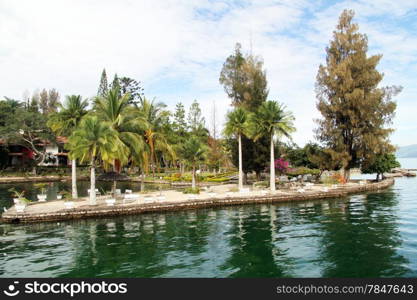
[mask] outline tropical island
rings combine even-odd
[[[46,197],[38,197],[40,203],[29,203],[21,190],[13,189],[15,205],[3,214],[3,221],[12,222],[65,219],[114,214],[138,212],[167,203],[171,210],[174,205],[196,207],[199,198],[214,205],[227,202],[236,203],[233,198],[252,203],[257,199],[262,201],[322,198],[390,186],[392,179],[379,184],[385,173],[400,166],[395,157],[395,147],[389,142],[390,126],[397,106],[393,98],[403,89],[397,86],[379,87],[383,75],[376,69],[382,55],[367,56],[367,37],[358,31],[358,25],[352,22],[354,11],[345,10],[341,15],[332,39],[326,50],[326,62],[319,67],[316,85],[317,107],[322,117],[317,121],[316,140],[300,147],[292,142],[291,135],[296,129],[293,122],[296,117],[286,107],[284,102],[268,99],[268,82],[262,59],[250,53],[244,54],[240,44],[236,44],[234,51],[224,62],[219,81],[232,101],[221,135],[217,132],[214,107],[212,130],[207,129],[198,101],[194,101],[188,111],[188,118],[183,104],[179,102],[173,112],[169,111],[164,103],[146,97],[140,83],[132,78],[115,76],[110,85],[103,69],[96,98],[85,99],[80,95],[68,95],[61,104],[57,90],[43,90],[22,101],[7,98],[0,102],[1,125],[0,130],[2,175],[8,183],[14,180],[11,176],[31,172],[33,176],[49,174],[54,178],[63,179],[71,166],[71,191],[62,191],[55,201],[45,202]],[[182,191],[145,192],[146,182],[164,185],[184,185]],[[375,186],[367,181],[351,181],[351,169],[376,175]],[[90,180],[88,199],[78,196],[77,180],[81,176]],[[122,192],[117,186],[118,181],[140,182],[140,193],[133,193],[129,188]],[[97,177],[113,182],[111,190],[99,191],[96,187]]]

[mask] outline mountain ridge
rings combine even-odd
[[[401,147],[400,146],[395,155],[399,158],[406,158],[417,157],[417,144],[414,144],[410,145]]]

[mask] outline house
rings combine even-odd
[[[68,158],[68,151],[64,149],[64,145],[68,142],[66,137],[58,136],[56,142],[58,143],[52,143],[49,141],[41,141],[36,145],[47,154],[47,156],[43,163],[39,164],[39,166],[70,166],[71,162]],[[17,167],[26,165],[30,163],[30,161],[34,159],[35,153],[29,148],[21,145],[15,144],[6,144],[4,141],[0,140],[0,147],[3,147],[3,150],[0,155],[7,155],[6,162],[5,166],[12,167]]]

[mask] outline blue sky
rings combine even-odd
[[[312,1],[294,0],[274,1],[270,0],[254,1],[167,0],[163,1],[114,1],[106,0],[68,1],[60,0],[27,1],[0,0],[0,95],[21,99],[23,95],[33,93],[36,89],[57,88],[63,95],[77,93],[89,98],[96,94],[101,71],[105,66],[110,78],[115,72],[120,76],[129,76],[142,82],[147,97],[163,101],[172,109],[179,100],[188,107],[195,98],[199,101],[207,120],[211,120],[213,101],[217,111],[217,126],[222,126],[224,114],[230,109],[230,102],[219,83],[218,78],[223,62],[232,51],[236,42],[241,42],[244,51],[249,51],[263,58],[270,89],[270,98],[284,103],[295,114],[297,131],[294,135],[294,140],[301,145],[314,138],[315,118],[319,117],[315,104],[314,85],[318,67],[325,60],[325,48],[331,38],[339,16],[344,8],[354,9],[356,13],[355,20],[360,26],[360,31],[369,35],[369,54],[384,54],[378,69],[385,74],[382,85],[401,85],[405,90],[395,99],[399,105],[393,126],[398,130],[392,135],[392,142],[399,146],[417,143],[417,107],[414,103],[417,93],[417,1],[395,1],[385,0],[363,1]]]

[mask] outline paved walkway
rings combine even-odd
[[[214,186],[207,190],[203,191],[198,195],[188,194],[172,190],[142,194],[138,193],[129,196],[121,195],[117,197],[115,205],[111,206],[107,205],[104,195],[97,197],[97,205],[90,205],[88,197],[74,201],[74,208],[66,209],[63,200],[30,203],[25,209],[23,213],[17,212],[14,206],[2,215],[2,221],[9,223],[53,221],[94,217],[141,213],[151,211],[161,211],[230,205],[250,203],[267,203],[289,201],[310,200],[333,197],[340,197],[352,193],[357,193],[386,188],[394,183],[394,179],[387,179],[377,183],[350,183],[343,185],[327,186],[320,184],[305,186],[301,188],[288,189],[271,192],[265,189],[255,190],[246,187],[240,192],[235,192],[236,184]]]

